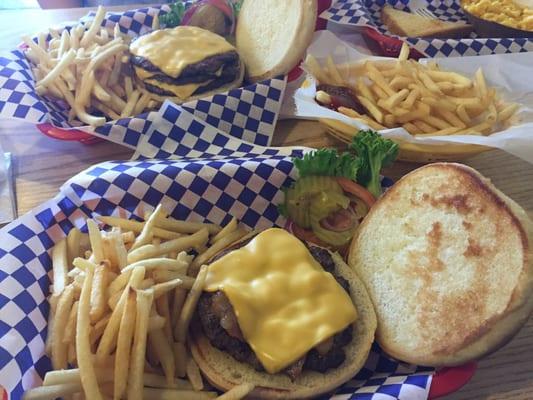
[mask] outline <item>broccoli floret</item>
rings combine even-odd
[[[376,132],[371,130],[364,130],[355,135],[350,146],[357,154],[360,160],[359,168],[357,174],[357,181],[368,189],[377,199],[381,194],[380,173],[381,169],[392,164],[397,157],[399,149],[397,144],[390,139],[386,139]]]

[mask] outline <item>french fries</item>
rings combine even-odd
[[[90,319],[93,324],[99,321],[104,315],[107,309],[107,296],[106,289],[108,285],[108,276],[109,262],[103,260],[95,269],[90,301],[91,306],[90,311]]]
[[[91,350],[89,333],[90,329],[90,301],[94,269],[88,267],[86,274],[80,296],[78,308],[78,314],[76,332],[76,350],[82,386],[85,394],[87,398],[98,400],[102,400],[103,398],[98,385],[95,369],[92,358],[93,356]]]
[[[36,89],[39,94],[65,101],[71,108],[70,119],[77,117],[81,122],[94,126],[104,125],[107,119],[115,119],[141,113],[148,109],[157,107],[159,102],[146,93],[142,93],[135,86],[128,63],[129,59],[128,47],[131,38],[121,33],[117,23],[113,31],[101,26],[105,15],[104,7],[99,6],[91,23],[81,23],[71,28],[70,32],[65,29],[59,36],[57,32],[50,30],[52,38],[48,43],[44,32],[38,35],[38,44],[28,37],[22,37],[28,48],[26,55],[31,64],[36,82]]]
[[[135,249],[128,254],[128,262],[131,263],[151,258],[157,257],[172,251],[182,251],[194,248],[199,248],[206,244],[208,240],[208,230],[204,228],[188,236],[182,237],[165,242],[158,246],[152,244],[148,244]]]
[[[69,316],[73,303],[75,290],[74,286],[69,285],[62,293],[57,305],[53,327],[55,331],[54,335],[56,339],[52,344],[52,365],[54,369],[65,369],[67,366],[67,348],[64,344],[64,337],[65,329],[69,321]]]
[[[338,112],[360,121],[374,129],[381,129],[402,127],[413,135],[490,134],[508,128],[512,123],[511,118],[519,108],[517,104],[505,102],[498,97],[495,89],[488,86],[483,71],[479,68],[472,79],[458,73],[440,70],[436,62],[422,64],[408,59],[409,48],[404,42],[398,60],[389,62],[368,60],[361,66],[335,66],[329,57],[323,67],[311,54],[305,59],[305,67],[320,83],[347,87],[351,89],[368,115],[364,115],[345,107],[339,107]],[[323,105],[332,104],[331,96],[319,90],[316,94],[316,101]],[[363,67],[356,80],[339,72]]]
[[[146,290],[138,290],[136,294],[136,303],[137,307],[136,314],[136,321],[134,339],[131,357],[131,364],[129,370],[127,394],[128,399],[133,400],[135,399],[142,400],[143,398],[142,390],[144,385],[143,380],[144,367],[146,350],[146,345],[148,333],[148,322],[153,300],[153,288]]]
[[[136,320],[136,302],[134,292],[129,292],[126,305],[123,311],[120,324],[117,342],[116,361],[117,365],[129,365],[131,345],[133,338]],[[114,398],[120,399],[126,391],[127,386],[128,368],[115,368],[114,373]]]
[[[216,393],[205,390],[200,370],[189,354],[188,334],[190,322],[203,289],[208,269],[205,264],[217,252],[246,234],[235,218],[223,228],[213,224],[193,223],[173,220],[160,207],[147,216],[147,222],[136,222],[113,217],[99,217],[99,221],[110,224],[111,231],[102,231],[93,219],[87,221],[89,235],[82,234],[75,228],[53,248],[53,279],[50,298],[51,308],[46,351],[51,357],[54,370],[46,374],[42,386],[25,392],[24,399],[42,400],[55,398],[116,399],[165,399],[169,398],[204,399],[216,397]],[[250,384],[229,392],[226,398],[235,399],[241,398],[254,388]],[[184,252],[193,248],[203,251],[195,257]],[[192,273],[192,264],[201,266],[196,277]]]
[[[63,291],[66,285],[67,279],[68,268],[67,263],[67,239],[61,239],[54,248],[52,252],[52,261],[54,277],[53,286],[53,295],[59,296]]]

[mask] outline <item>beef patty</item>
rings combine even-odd
[[[131,57],[131,64],[152,73],[151,79],[167,84],[180,85],[195,83],[210,82],[205,85],[198,88],[193,94],[200,94],[217,88],[233,81],[240,75],[241,63],[236,51],[229,52],[208,57],[197,63],[189,65],[183,69],[180,75],[175,78],[166,74],[144,57],[136,56]],[[159,95],[166,96],[173,96],[173,93],[160,88],[151,84],[144,82],[146,89]]]
[[[245,341],[238,325],[236,316],[227,296],[221,291],[211,293],[203,292],[198,304],[198,314],[204,333],[214,347],[226,352],[238,361],[247,363],[260,372],[264,370],[262,365],[249,345]],[[346,357],[343,347],[352,341],[353,328],[351,325],[322,344],[312,349],[304,356],[283,370],[293,381],[299,376],[303,369],[307,369],[324,373],[329,369],[338,367],[343,363]],[[331,273],[340,285],[348,292],[350,288],[349,282],[341,276],[336,273],[335,264],[329,252],[321,248],[310,246],[309,249],[314,258],[321,264],[325,271]],[[217,259],[238,247],[246,245],[251,238],[217,255]]]

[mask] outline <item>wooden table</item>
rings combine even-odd
[[[93,164],[108,160],[123,160],[131,157],[132,151],[112,143],[104,142],[93,145],[85,145],[75,142],[58,141],[42,135],[33,125],[13,120],[1,120],[0,125],[0,140],[4,150],[12,152],[14,157],[17,206],[19,216],[56,194],[60,185],[72,176]],[[471,399],[509,399],[520,400],[533,399],[533,318],[507,346],[479,362],[479,368],[473,379],[459,391],[446,398],[450,400]],[[492,180],[496,186],[515,200],[533,216],[533,166],[500,151],[491,151],[464,161],[469,165],[477,169]],[[58,22],[76,19],[87,13],[87,9],[2,11],[0,15],[0,51],[12,49],[17,45],[21,34],[37,31]],[[304,145],[313,147],[332,146],[339,147],[341,143],[327,135],[319,124],[309,121],[280,121],[272,145]],[[398,162],[385,173],[395,180],[418,165]]]

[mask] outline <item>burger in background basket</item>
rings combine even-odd
[[[193,26],[180,26],[173,28],[156,30],[133,41],[130,46],[131,60],[134,69],[136,84],[153,97],[160,100],[170,99],[178,104],[232,89],[241,86],[245,69],[243,64],[234,46],[227,42],[223,37],[204,29]]]
[[[40,33],[35,41],[27,36],[23,38],[27,48],[26,55],[31,64],[38,94],[49,97],[51,102],[62,102],[70,107],[69,122],[75,125],[80,123],[98,127],[109,121],[132,116],[157,108],[163,100],[169,99],[179,104],[242,86],[246,70],[248,82],[253,82],[288,73],[298,62],[311,40],[316,20],[316,0],[280,1],[264,2],[252,0],[240,1],[206,0],[187,6],[181,2],[173,3],[167,13],[154,17],[151,32],[133,40],[122,32],[118,23],[111,31],[103,24],[107,12],[100,6],[91,22],[77,24],[60,32],[49,28],[51,39],[47,41],[47,33]],[[230,43],[234,38],[229,36],[228,40],[217,34],[234,35],[235,21],[242,4],[235,46]]]

